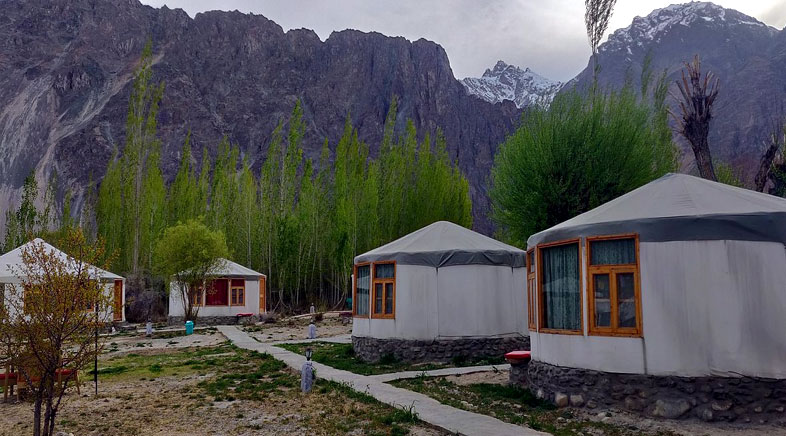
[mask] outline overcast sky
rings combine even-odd
[[[196,13],[208,10],[236,10],[264,15],[288,30],[294,28],[314,29],[323,41],[332,31],[350,28],[365,31],[374,31],[393,36],[403,36],[411,40],[423,38],[437,42],[446,49],[456,78],[479,76],[499,59],[523,67],[528,67],[549,78],[563,81],[572,78],[586,66],[590,50],[587,41],[583,22],[584,0],[405,0],[387,1],[365,0],[141,0],[147,4],[158,7],[165,4],[171,8],[182,8],[193,17]],[[741,11],[779,29],[786,27],[786,0],[717,0],[716,4]],[[635,16],[645,16],[654,9],[679,1],[675,0],[618,0],[609,30],[628,26]]]

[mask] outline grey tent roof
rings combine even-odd
[[[525,260],[525,252],[519,249],[460,226],[446,221],[439,221],[425,227],[387,244],[355,257],[355,263],[379,261],[395,261],[400,264],[409,265],[420,265],[438,267],[475,264],[492,265],[503,265],[515,267],[523,267]]]
[[[210,273],[211,275],[222,276],[232,276],[255,277],[265,276],[265,275],[239,264],[223,258],[221,260],[221,265],[215,270]]]
[[[35,245],[42,244],[47,253],[52,252],[56,256],[64,260],[70,256],[39,238],[37,238],[0,256],[0,283],[14,283],[18,282],[18,275],[23,265],[22,254],[24,250]],[[120,276],[97,267],[91,266],[96,274],[103,280],[119,280],[124,278]]]
[[[649,242],[683,240],[738,240],[786,242],[786,199],[683,174],[670,173],[643,186],[589,211],[541,232],[532,235],[528,240],[529,248],[544,242],[550,242],[582,236],[607,235],[638,232],[640,240]]]

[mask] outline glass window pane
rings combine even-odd
[[[636,315],[635,292],[634,273],[619,273],[616,275],[617,287],[617,295],[619,315],[619,327],[636,327]]]
[[[391,278],[395,278],[395,265],[391,263],[385,264],[375,264],[374,278],[376,279]]]
[[[590,254],[591,252],[591,265],[636,264],[635,241],[633,238],[591,241]]]
[[[543,314],[544,314],[543,326],[547,328],[574,330],[580,330],[580,313],[581,309],[580,302],[579,251],[579,245],[575,243],[546,248],[542,250],[542,259],[544,306]]]
[[[369,315],[369,311],[370,271],[370,266],[367,265],[357,267],[356,287],[357,291],[356,300],[356,313],[359,315]]]
[[[611,316],[610,283],[609,274],[597,274],[593,276],[594,300],[594,325],[598,327],[611,327]]]
[[[374,292],[374,313],[377,314],[382,313],[383,296],[382,293],[382,284],[376,282]]]
[[[527,254],[527,271],[529,272],[533,272],[534,270],[534,252],[530,252],[528,253]]]
[[[385,283],[385,314],[393,314],[393,283]]]

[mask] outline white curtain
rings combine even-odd
[[[579,243],[575,243],[545,248],[542,251],[543,272],[544,312],[545,316],[543,323],[544,327],[553,329],[580,330],[580,315],[581,311],[580,300],[579,253]]]

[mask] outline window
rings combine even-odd
[[[367,317],[369,313],[370,274],[371,268],[369,264],[355,265],[355,289],[353,301],[354,305],[354,315],[361,317]]]
[[[395,314],[395,263],[374,263],[373,288],[373,306],[372,317],[385,318],[393,318]]]
[[[213,289],[205,294],[205,306],[229,306],[229,298],[228,294],[229,288],[229,279],[213,279],[209,285]]]
[[[538,250],[539,255],[538,266],[540,274],[539,315],[539,326],[542,331],[556,333],[581,334],[582,330],[582,310],[580,284],[579,240],[574,240],[541,245]]]
[[[244,306],[245,304],[244,293],[245,295],[245,279],[231,279],[230,298],[230,305],[235,306]]]
[[[589,277],[588,292],[589,318],[590,316],[589,332],[596,335],[641,336],[640,318],[640,298],[638,260],[638,242],[636,234],[621,236],[588,238],[587,243],[588,273]]]
[[[528,323],[528,328],[532,331],[536,330],[536,291],[535,287],[536,279],[534,260],[534,250],[528,250],[526,257],[527,287],[527,301]]]

